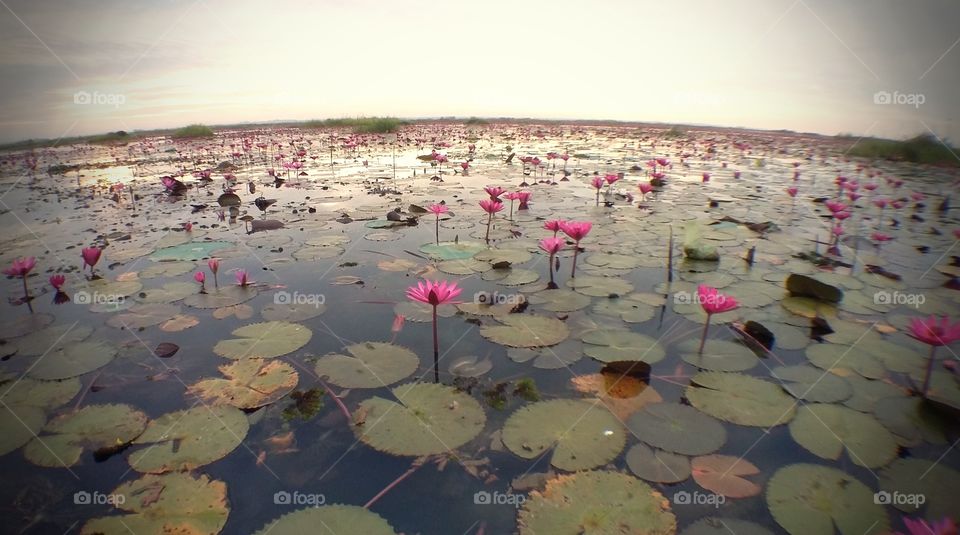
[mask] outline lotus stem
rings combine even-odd
[[[486,244],[489,245],[489,236],[490,228],[492,221],[493,214],[492,213],[488,213],[488,220],[486,232],[485,239]]]
[[[416,471],[425,463],[423,457],[415,459],[410,468],[385,487],[372,498],[364,505],[364,509],[368,509],[374,504],[384,495],[397,485]]]
[[[921,397],[925,398],[927,397],[930,381],[935,361],[935,354],[936,346],[931,345],[928,359],[928,363],[927,367],[924,381],[921,393]]]
[[[708,313],[706,323],[705,323],[700,342],[698,353],[700,355],[702,355],[705,344],[707,337],[710,324],[710,320],[712,315]]]
[[[434,304],[432,313],[433,325],[433,338],[434,360],[434,368],[435,382],[440,383],[439,374],[439,352],[438,333],[437,310],[437,306]]]
[[[577,261],[579,250],[579,242],[575,242],[575,250],[572,262],[571,277],[571,278],[575,278],[575,273]]]
[[[439,214],[437,214],[436,219],[435,229],[436,233],[436,242],[438,246],[439,244]]]

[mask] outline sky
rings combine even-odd
[[[278,0],[251,2],[240,0],[0,0],[0,142],[205,124],[381,115],[411,118],[447,116],[528,117],[551,119],[602,119],[712,125],[899,138],[930,132],[955,143],[960,140],[960,0],[737,0],[615,1],[514,0],[462,1]]]

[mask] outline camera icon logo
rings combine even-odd
[[[490,493],[486,491],[479,491],[474,494],[474,503],[478,505],[487,505],[492,503],[492,497]]]
[[[292,303],[291,295],[289,292],[281,291],[274,294],[274,303],[278,305],[283,305]]]
[[[885,491],[879,491],[874,494],[874,500],[875,504],[882,505],[888,505],[892,504],[892,496],[889,492]]]
[[[291,504],[291,494],[286,491],[279,491],[274,494],[274,503],[277,505],[287,505]]]
[[[892,103],[892,96],[890,92],[886,91],[879,91],[874,94],[873,99],[875,104],[882,105],[887,105]]]
[[[79,291],[74,294],[73,299],[74,303],[81,305],[86,305],[91,303],[91,293],[84,291]]]
[[[674,294],[674,300],[675,304],[693,304],[693,299],[691,294],[687,292],[682,291]]]
[[[89,505],[92,501],[92,497],[90,493],[86,491],[79,491],[74,493],[74,503],[77,505]]]
[[[874,294],[874,300],[875,304],[893,304],[893,301],[891,293],[886,291],[879,291]]]
[[[92,97],[90,93],[82,90],[74,93],[73,98],[74,103],[80,105],[86,105],[92,103]]]
[[[691,494],[686,491],[679,491],[674,494],[673,499],[674,503],[680,505],[687,505],[691,503]]]

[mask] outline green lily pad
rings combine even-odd
[[[906,397],[907,394],[903,388],[881,380],[870,380],[850,371],[844,378],[851,386],[853,390],[853,395],[842,403],[846,406],[862,412],[873,412],[875,406],[878,401],[888,397]]]
[[[817,403],[803,406],[797,411],[797,415],[789,425],[791,435],[796,442],[819,457],[832,460],[838,460],[845,449],[853,463],[870,468],[874,468],[886,465],[896,457],[898,446],[892,434],[870,415],[844,407],[830,404]]]
[[[311,507],[286,514],[272,521],[259,530],[255,535],[298,535],[315,532],[322,526],[323,530],[331,534],[361,533],[365,535],[397,535],[394,530],[387,521],[375,513],[363,507],[351,505],[325,505],[320,507]]]
[[[444,261],[436,263],[436,268],[440,271],[449,274],[467,276],[476,273],[483,273],[493,268],[489,262],[483,262],[470,258],[466,259]]]
[[[87,326],[74,323],[57,325],[44,328],[16,340],[15,344],[17,355],[24,356],[42,355],[54,346],[65,346],[85,340],[92,334],[93,329]]]
[[[691,474],[690,458],[658,449],[651,448],[644,444],[636,444],[625,454],[625,460],[632,473],[644,480],[660,483],[677,483],[688,479]]]
[[[6,339],[19,337],[39,330],[53,323],[55,319],[53,315],[38,313],[26,315],[10,321],[6,321],[0,325],[0,338]]]
[[[691,379],[692,384],[685,391],[687,398],[694,407],[710,415],[725,421],[747,426],[770,427],[786,423],[793,418],[795,411],[795,403],[779,386],[760,379],[736,373],[700,372]]]
[[[752,522],[733,518],[707,517],[698,520],[684,529],[679,535],[774,535],[771,531],[762,525]]]
[[[823,343],[809,346],[806,351],[806,356],[811,363],[824,370],[850,369],[868,379],[878,379],[883,377],[886,372],[885,368],[879,360],[856,346],[848,346],[835,344]]]
[[[613,269],[626,270],[635,268],[639,266],[640,262],[636,256],[631,256],[619,254],[596,253],[590,255],[584,260],[586,264],[594,266]]]
[[[581,275],[573,279],[567,280],[567,285],[576,291],[585,295],[600,297],[607,297],[613,295],[624,295],[633,291],[633,285],[629,282],[621,278],[587,275]]]
[[[110,533],[135,533],[139,535],[159,535],[175,533],[198,535],[214,535],[220,533],[227,520],[229,513],[226,484],[220,481],[212,480],[206,475],[193,476],[187,472],[161,475],[148,474],[135,481],[123,483],[112,492],[112,496],[123,497],[122,503],[118,498],[115,507],[130,514],[107,516],[88,520],[80,532],[84,535],[92,535]]]
[[[834,403],[848,399],[853,393],[853,389],[845,379],[823,370],[804,365],[797,365],[793,366],[779,366],[770,370],[771,376],[783,382],[782,388],[796,398],[811,402],[824,403]]]
[[[273,321],[248,325],[237,329],[231,333],[238,338],[219,341],[214,348],[214,352],[223,357],[232,359],[253,358],[273,358],[293,352],[307,344],[312,336],[312,332],[302,325],[283,321]]]
[[[545,490],[531,492],[518,517],[520,535],[579,535],[583,534],[600,535],[614,535],[628,533],[648,535],[673,535],[676,531],[676,518],[669,508],[667,500],[658,492],[645,483],[629,475],[607,471],[592,471],[556,477],[548,481]]]
[[[270,404],[282,398],[296,387],[299,377],[297,372],[288,363],[249,358],[222,365],[218,368],[225,378],[212,378],[201,380],[188,388],[187,393],[215,404],[227,404],[243,409],[253,409]]]
[[[704,455],[720,449],[726,441],[727,435],[724,426],[717,420],[689,406],[676,403],[657,403],[645,406],[639,411],[630,416],[626,423],[629,430],[640,440],[650,445],[667,451],[684,455]]]
[[[232,243],[223,241],[204,241],[202,242],[190,242],[175,246],[162,248],[154,252],[149,258],[154,261],[196,261],[216,256],[214,252],[235,246]]]
[[[503,443],[513,453],[525,459],[532,459],[553,448],[551,463],[556,468],[572,471],[594,468],[610,461],[620,454],[625,444],[625,434],[621,424],[601,403],[566,399],[557,399],[528,405],[514,412],[505,423],[502,434]]]
[[[689,338],[677,344],[676,350],[681,353],[681,358],[686,362],[701,369],[722,372],[735,372],[747,370],[754,367],[759,361],[758,357],[754,354],[752,350],[742,344],[727,340],[707,340],[702,354],[698,353],[700,340]]]
[[[345,348],[352,356],[332,353],[317,360],[315,371],[319,377],[328,377],[330,382],[345,388],[375,388],[387,386],[411,375],[419,366],[419,358],[411,350],[394,344],[378,342],[366,342],[350,345]]]
[[[433,307],[425,303],[414,301],[403,301],[394,306],[394,310],[395,314],[402,315],[406,320],[414,322],[432,322]],[[437,317],[451,317],[457,314],[457,309],[461,304],[456,305],[450,304],[442,304],[437,307]],[[463,303],[464,306],[470,303]]]
[[[354,413],[355,431],[363,442],[378,450],[396,455],[419,456],[447,453],[476,437],[484,427],[486,418],[482,408],[474,398],[451,387],[437,384],[421,383],[410,383],[395,387],[392,391],[400,403],[378,397],[365,399]]]
[[[272,303],[265,306],[261,310],[261,316],[268,321],[276,321],[299,322],[308,320],[323,314],[326,310],[326,305],[321,303],[311,304],[280,304]]]
[[[791,535],[834,535],[837,529],[843,535],[877,535],[890,532],[889,521],[883,506],[875,503],[873,491],[851,475],[831,467],[809,464],[793,464],[778,470],[768,482],[766,499],[770,511],[777,523]]]
[[[144,430],[148,416],[128,405],[111,404],[109,405],[88,405],[74,412],[70,412],[53,419],[44,426],[43,431],[24,448],[25,456],[29,461],[40,466],[50,467],[71,466],[77,464],[84,449],[94,449],[114,447],[131,442]]]
[[[942,445],[947,443],[947,431],[950,426],[950,420],[929,403],[920,398],[912,397],[891,397],[877,401],[873,413],[881,424],[894,434],[898,443],[907,447],[915,447],[925,442]]]
[[[759,494],[763,487],[744,476],[753,476],[760,473],[759,469],[744,458],[725,455],[712,454],[692,458],[691,465],[693,478],[701,487],[716,494],[731,498],[745,498]]]
[[[75,378],[66,379],[61,381],[40,381],[27,378],[0,383],[0,399],[6,405],[12,407],[30,406],[48,410],[56,408],[66,403],[75,397],[81,391],[81,383],[79,379]]]
[[[103,367],[114,359],[118,350],[105,342],[87,341],[68,345],[56,347],[37,360],[28,372],[29,376],[36,379],[53,380],[67,379],[78,376]]]
[[[39,434],[46,421],[43,409],[31,406],[0,406],[0,427],[3,431],[0,435],[0,456],[5,455],[21,447]]]
[[[223,458],[241,444],[249,429],[248,419],[242,411],[232,406],[227,405],[200,406],[165,414],[149,422],[147,429],[133,442],[148,447],[135,451],[128,458],[132,468],[140,472],[159,473],[170,471],[191,470]]]
[[[486,249],[486,245],[480,242],[465,241],[461,241],[457,243],[449,242],[442,242],[439,244],[430,243],[420,247],[420,252],[425,254],[436,260],[460,260],[473,258],[475,254]]]
[[[139,272],[139,279],[148,279],[160,277],[177,277],[188,273],[196,269],[196,263],[188,261],[162,261],[147,267]]]
[[[490,282],[496,282],[501,285],[506,286],[518,286],[535,282],[540,278],[540,274],[535,271],[527,269],[515,268],[498,269],[494,268],[482,273],[481,279]]]
[[[602,300],[593,307],[593,312],[600,315],[607,316],[618,317],[625,322],[630,323],[643,323],[653,318],[655,310],[653,306],[637,300],[626,297]]]
[[[532,257],[531,253],[524,249],[487,249],[478,252],[473,255],[473,259],[491,264],[496,264],[500,262],[508,262],[511,264],[518,264],[529,261]]]
[[[491,341],[510,347],[539,347],[555,345],[567,338],[569,332],[566,326],[562,321],[552,318],[526,314],[515,314],[497,319],[503,324],[501,325],[488,324],[481,327],[480,334]]]
[[[582,309],[590,304],[590,297],[570,290],[558,289],[547,289],[529,295],[528,300],[531,304],[553,312],[569,312]]]
[[[892,499],[894,493],[899,493],[898,497],[888,502],[903,512],[913,514],[923,508],[923,517],[929,520],[939,520],[945,517],[951,517],[957,513],[957,497],[960,493],[960,473],[940,462],[917,458],[899,459],[879,473],[879,488],[889,494]],[[919,496],[923,496],[923,504],[920,503]]]
[[[594,330],[586,333],[582,338],[585,354],[599,361],[608,363],[618,361],[640,361],[652,364],[660,361],[667,355],[655,339],[649,336],[624,330]]]
[[[219,288],[211,289],[208,288],[207,293],[195,293],[184,298],[183,304],[193,308],[204,309],[213,309],[231,306],[246,302],[258,295],[259,291],[254,287],[249,285],[245,287],[237,285],[223,285]]]
[[[200,286],[194,282],[170,282],[158,288],[152,288],[141,292],[136,296],[136,301],[140,303],[171,303],[183,299],[188,296],[199,292]]]
[[[112,316],[107,322],[107,324],[118,329],[139,330],[160,324],[174,317],[180,313],[180,307],[176,305],[163,303],[152,303],[135,305],[122,313]]]

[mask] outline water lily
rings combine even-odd
[[[799,190],[798,187],[794,186],[789,186],[786,191],[791,198],[795,198]]]
[[[91,247],[87,248],[82,248],[81,254],[84,264],[83,268],[90,267],[92,277],[95,265],[98,263],[102,253],[102,249],[95,247]]]
[[[29,273],[36,266],[36,258],[31,256],[32,257],[23,257],[15,259],[9,268],[3,270],[3,273],[14,278],[20,278],[22,281],[24,293],[24,301],[28,301],[30,297],[26,280]]]
[[[215,288],[218,288],[218,283],[217,276],[220,264],[219,259],[213,258],[210,258],[207,263],[210,270],[213,273],[215,285]]]
[[[480,205],[488,214],[488,219],[485,240],[489,246],[489,233],[492,220],[494,214],[503,210],[503,203],[498,200],[485,199],[480,201]]]
[[[531,192],[524,191],[520,191],[516,193],[517,199],[521,202],[517,210],[528,210],[528,203],[531,196]]]
[[[238,269],[235,274],[235,278],[238,285],[245,288],[245,287],[254,282],[255,281],[249,280],[248,273],[242,269]]]
[[[558,233],[561,229],[562,221],[560,220],[549,220],[544,222],[544,229],[548,230],[553,232],[553,236],[556,237]],[[960,232],[959,228],[956,232]]]
[[[928,319],[916,318],[911,319],[908,335],[930,346],[928,362],[921,393],[924,398],[928,395],[929,384],[935,360],[935,351],[937,347],[949,345],[960,339],[960,322],[951,325],[949,318],[945,316],[941,317],[939,321],[932,314]]]
[[[637,185],[642,195],[642,199],[645,203],[646,199],[646,195],[653,190],[653,185],[648,182],[642,182]]]
[[[205,275],[203,271],[198,271],[194,273],[194,280],[200,284],[200,293],[205,293]]]
[[[484,188],[486,193],[490,196],[490,201],[499,201],[499,197],[507,191],[503,188],[498,186],[494,187],[492,186],[488,186]]]
[[[944,517],[942,520],[929,522],[922,518],[914,519],[904,517],[903,521],[910,535],[958,535],[958,528],[954,521],[949,517]]]
[[[550,287],[555,289],[554,274],[553,276],[554,268],[555,256],[564,246],[566,242],[562,239],[555,236],[553,237],[544,238],[539,241],[539,248],[549,254],[548,269],[550,276]]]
[[[439,218],[441,214],[448,213],[449,211],[448,207],[444,204],[433,204],[427,209],[431,212],[435,214],[436,243],[439,244]]]
[[[739,304],[736,299],[731,296],[721,293],[715,288],[700,284],[697,289],[697,293],[698,301],[703,309],[707,316],[699,347],[698,353],[702,354],[709,328],[711,318],[713,314],[726,312],[738,308]]]
[[[604,178],[599,176],[595,176],[591,181],[592,186],[596,189],[596,205],[599,206],[599,199],[600,191],[603,186],[605,182]]]
[[[65,276],[61,274],[56,274],[50,276],[48,280],[51,286],[58,292],[60,292],[66,280]]]
[[[561,230],[569,237],[575,241],[574,252],[572,263],[571,278],[575,278],[575,272],[577,259],[580,247],[579,246],[580,241],[589,233],[592,227],[592,223],[585,221],[567,221],[560,224]]]
[[[439,383],[439,351],[438,332],[437,307],[442,304],[452,303],[455,298],[461,293],[461,288],[458,287],[456,282],[426,280],[408,288],[406,294],[409,299],[431,305],[432,309],[433,337],[434,361],[435,380]]]

